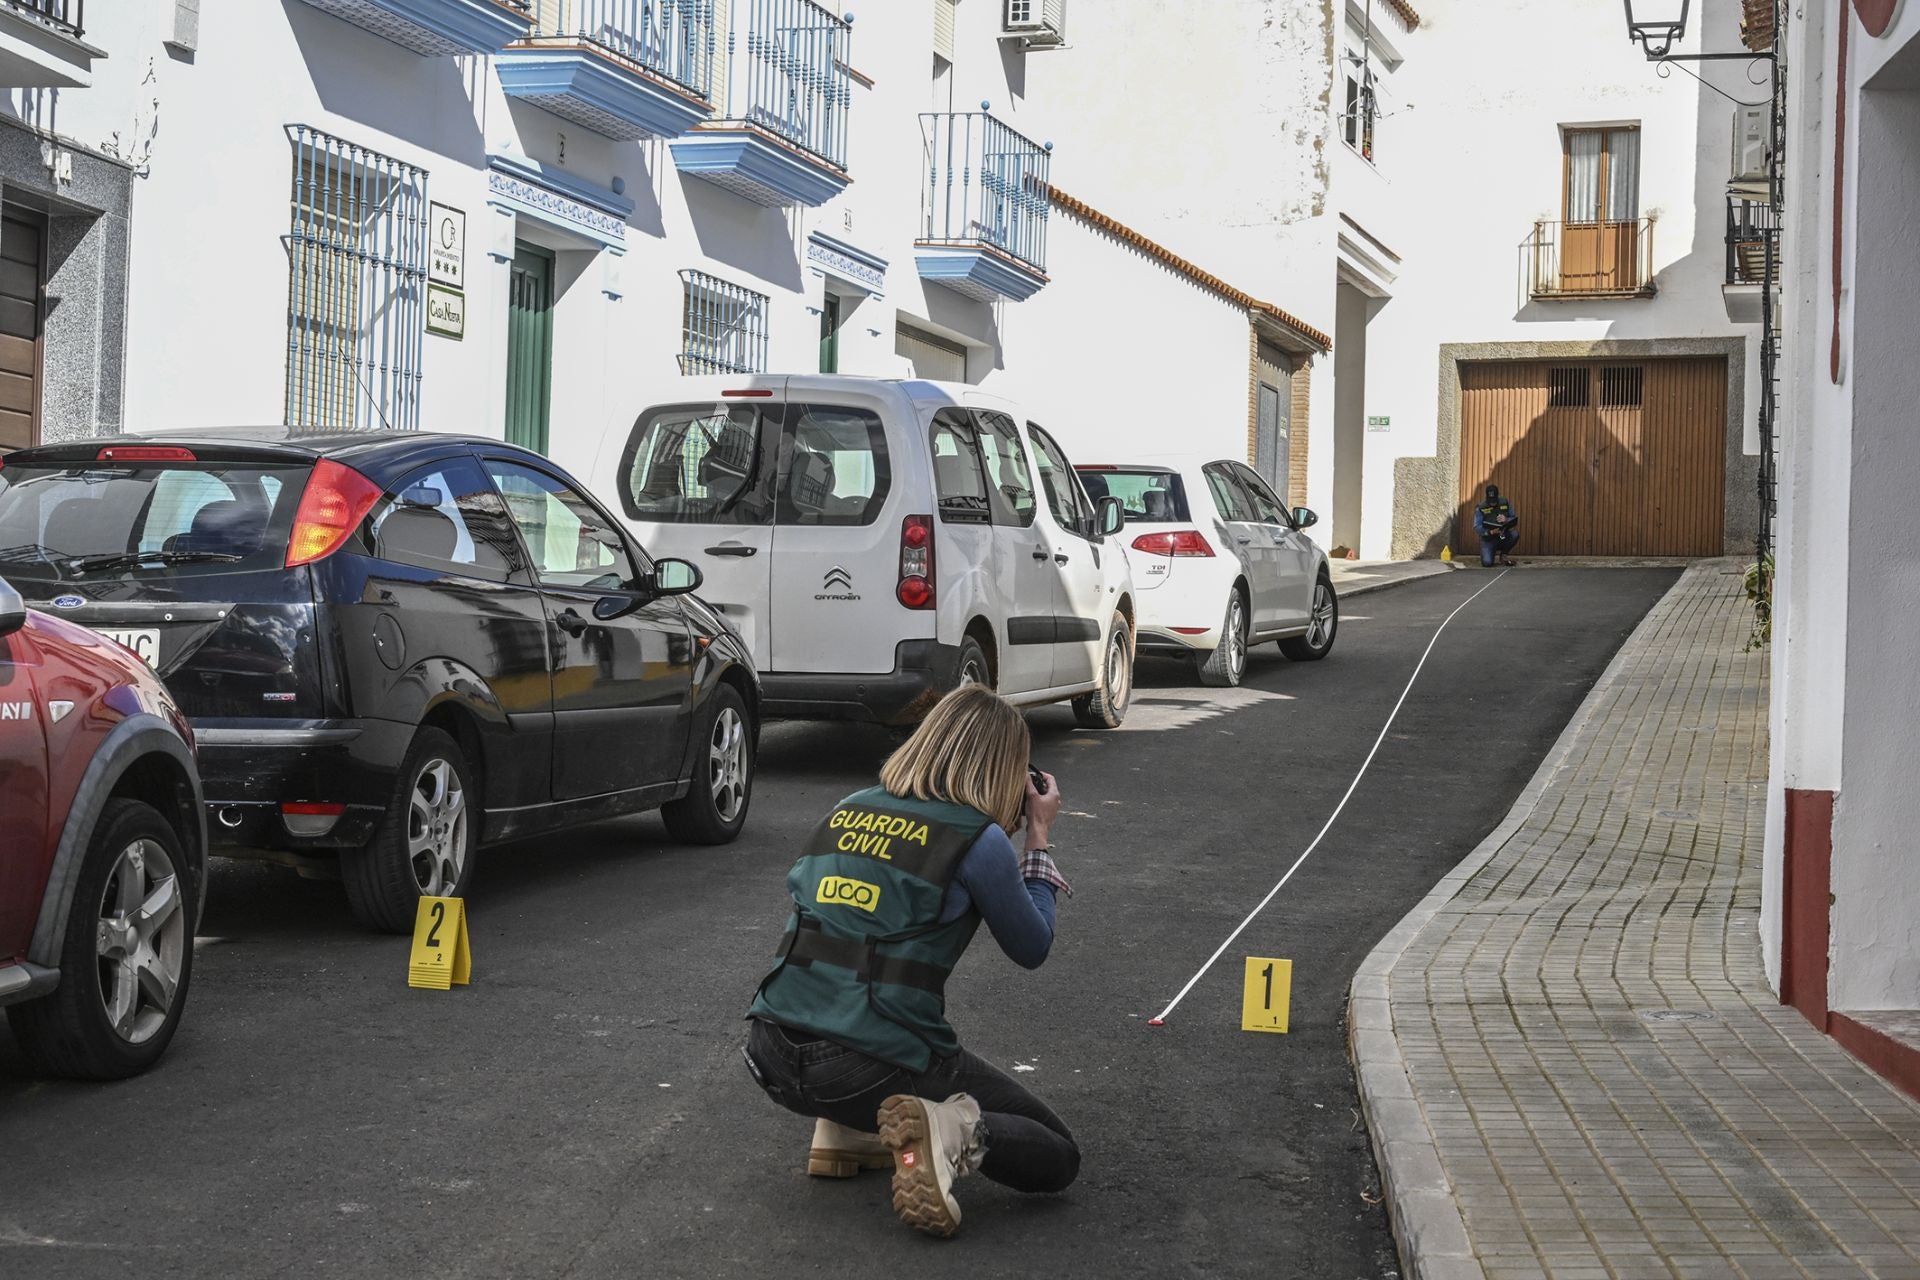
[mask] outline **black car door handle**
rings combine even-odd
[[[589,627],[589,623],[570,607],[557,614],[555,620],[558,626],[563,630],[576,637],[583,634]]]
[[[1036,549],[1032,553],[1033,559],[1043,562],[1049,557],[1049,553],[1044,549]]]
[[[754,556],[759,548],[753,546],[733,545],[721,545],[705,548],[707,554],[717,556],[725,556],[745,558]]]

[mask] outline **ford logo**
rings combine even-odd
[[[79,595],[67,594],[53,598],[51,602],[54,607],[63,610],[75,609],[83,606],[86,602],[85,598]]]

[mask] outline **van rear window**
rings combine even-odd
[[[1083,486],[1094,500],[1110,495],[1120,501],[1128,523],[1189,523],[1191,518],[1182,478],[1176,473],[1160,470],[1115,470],[1090,468],[1077,471]]]
[[[634,427],[621,463],[620,502],[632,519],[668,523],[830,526],[870,524],[877,519],[891,484],[884,426],[877,415],[862,409],[816,404],[758,406],[722,404],[710,406],[674,406],[648,411]]]
[[[304,465],[198,463],[132,465],[101,463],[54,465],[10,464],[0,471],[0,573],[25,578],[67,580],[167,573],[184,575],[257,571],[284,566],[291,526],[310,468]]]

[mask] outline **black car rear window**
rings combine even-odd
[[[0,572],[14,577],[69,580],[161,574],[192,575],[258,571],[284,565],[291,526],[310,468],[305,465],[203,462],[107,463],[44,465],[9,463],[0,469]]]
[[[1077,471],[1083,486],[1094,500],[1111,495],[1120,501],[1128,523],[1188,523],[1192,519],[1181,475],[1169,471],[1148,469],[1137,470],[1097,469],[1089,468]]]

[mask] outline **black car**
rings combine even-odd
[[[419,896],[464,894],[480,846],[659,806],[674,837],[699,844],[731,841],[743,826],[750,797],[761,694],[748,650],[722,619],[693,595],[701,572],[681,560],[650,560],[578,483],[538,454],[497,441],[415,432],[314,433],[268,428],[167,433],[41,446],[0,459],[0,569],[33,606],[113,636],[155,666],[190,719],[197,738],[214,852],[283,861],[310,873],[342,875],[356,917],[376,929],[411,929]]]

